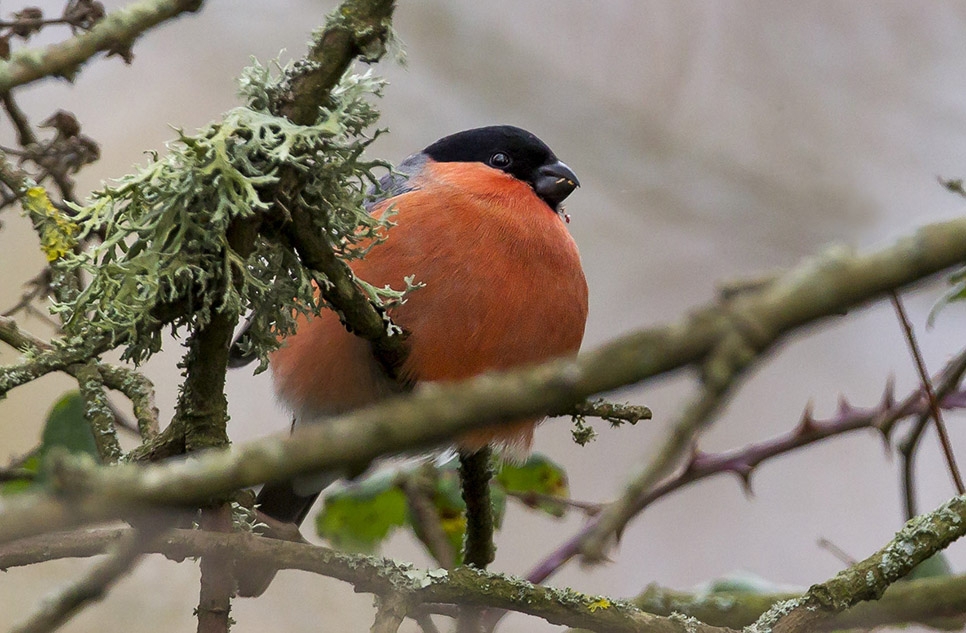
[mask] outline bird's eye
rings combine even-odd
[[[511,159],[505,152],[496,152],[489,158],[489,164],[493,167],[499,169],[504,169],[512,163]]]

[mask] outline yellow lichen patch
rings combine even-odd
[[[22,200],[23,208],[31,217],[40,234],[41,242],[41,247],[49,263],[59,259],[72,250],[77,243],[75,237],[79,231],[79,226],[55,207],[50,200],[45,190],[39,186],[34,186],[27,189]]]
[[[595,612],[600,609],[606,609],[611,607],[612,603],[606,598],[601,597],[588,604],[588,608],[590,612]]]

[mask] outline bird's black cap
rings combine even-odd
[[[549,147],[535,135],[521,128],[505,125],[476,128],[464,131],[442,138],[424,149],[422,153],[437,162],[479,162],[505,172],[530,185],[541,198],[554,210],[579,184],[575,175],[565,164],[560,161]]]

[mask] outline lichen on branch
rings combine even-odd
[[[379,116],[369,99],[379,96],[383,83],[370,74],[345,74],[312,125],[299,125],[270,113],[264,94],[275,82],[266,68],[255,64],[242,78],[242,91],[250,105],[230,110],[222,119],[191,135],[181,132],[164,157],[154,155],[146,166],[93,194],[89,205],[75,208],[80,240],[98,230],[105,238],[86,252],[65,254],[58,263],[67,270],[84,270],[92,279],[75,299],[54,307],[65,318],[67,334],[99,334],[125,346],[124,357],[140,363],[161,347],[159,306],[175,304],[183,307],[170,318],[173,327],[195,331],[206,326],[215,312],[237,317],[250,312],[252,322],[245,342],[263,361],[280,339],[294,330],[295,315],[319,310],[312,282],[327,283],[303,267],[294,251],[273,227],[286,219],[269,216],[285,212],[275,203],[281,168],[297,171],[300,177],[299,203],[325,212],[315,213],[317,229],[328,235],[342,259],[354,259],[384,235],[392,214],[377,218],[367,214],[362,204],[377,180],[373,170],[385,164],[360,158],[379,130],[369,132]],[[227,234],[233,221],[256,217],[262,224],[251,255],[243,256],[231,247]],[[373,289],[375,300],[397,301],[401,292]]]

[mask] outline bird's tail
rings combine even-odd
[[[304,521],[322,489],[339,476],[326,476],[326,482],[313,477],[313,485],[308,487],[316,490],[305,490],[305,482],[300,480],[283,482],[265,485],[256,497],[256,509],[266,516],[280,523],[299,525]],[[237,583],[238,595],[242,597],[256,597],[264,593],[274,578],[277,570],[272,564],[250,561],[236,566],[235,572]]]

